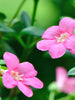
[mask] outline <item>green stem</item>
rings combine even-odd
[[[51,91],[49,96],[49,100],[55,100],[55,92],[53,91]]]
[[[32,17],[31,25],[35,25],[34,24],[36,13],[38,2],[40,0],[34,0],[34,7]]]
[[[27,61],[29,56],[31,53],[33,49],[34,48],[28,48],[28,46],[25,50],[24,48],[21,56],[22,60],[20,61],[24,62],[22,61]]]
[[[20,38],[22,37],[16,37],[16,38],[21,45],[25,50],[26,46],[22,39]]]
[[[9,100],[13,100],[14,96],[15,98],[16,93],[16,89],[14,87],[10,92],[9,98],[10,96]]]
[[[27,45],[30,45],[31,36],[29,35],[27,38]]]
[[[26,0],[23,0],[19,6],[16,12],[8,24],[9,26],[14,19],[15,19],[22,7],[25,1]]]

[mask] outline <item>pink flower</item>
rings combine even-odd
[[[59,89],[61,91],[65,93],[68,93],[69,94],[75,91],[75,78],[71,77],[70,79],[67,75],[67,72],[65,68],[61,67],[58,67],[56,70],[56,82]]]
[[[44,51],[49,50],[49,54],[50,54],[52,58],[58,58],[64,55],[66,51],[67,48],[72,54],[75,54],[75,34],[73,34],[75,27],[75,20],[71,18],[67,17],[65,17],[59,22],[59,26],[53,26],[47,29],[44,33],[42,37],[42,39],[45,39],[40,41],[37,43],[37,48],[40,50]]]
[[[31,86],[35,88],[38,88],[39,89],[43,87],[43,83],[37,78],[35,76],[37,75],[37,71],[35,70],[33,65],[31,63],[27,62],[19,63],[19,61],[17,57],[15,57],[17,56],[13,54],[8,52],[5,52],[4,57],[3,55],[4,59],[4,60],[7,66],[8,70],[3,76],[3,83],[6,88],[13,88],[17,86],[22,93],[27,96],[30,97],[34,94],[33,93],[30,87]]]

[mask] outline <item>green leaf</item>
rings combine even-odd
[[[0,100],[2,100],[2,98],[0,96]]]
[[[9,96],[3,99],[4,100],[10,100],[10,97]],[[16,96],[12,99],[14,100],[18,100],[18,97]]]
[[[15,32],[13,29],[4,24],[0,22],[0,32]]]
[[[4,50],[8,52],[15,53],[13,49],[8,43],[3,41],[3,44]]]
[[[18,33],[24,28],[19,20],[18,22],[14,23],[15,24],[11,27]]]
[[[58,99],[55,100],[70,100],[70,97],[68,96]]]
[[[42,35],[44,32],[44,30],[40,28],[32,26],[31,27],[25,28],[20,32],[20,36],[22,37],[24,35],[28,34],[29,35],[38,36],[42,36]]]
[[[4,14],[0,12],[0,19],[2,20],[6,18],[5,14]]]
[[[5,65],[5,61],[1,59],[0,60],[0,65]]]
[[[71,69],[70,69],[68,73],[68,75],[70,75],[75,76],[75,67]]]
[[[3,69],[3,70],[7,70],[7,67],[5,66],[0,66],[0,70]]]
[[[21,14],[21,22],[24,27],[29,27],[31,22],[31,20],[29,16],[26,12],[23,11]]]

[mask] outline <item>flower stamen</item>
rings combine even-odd
[[[67,40],[66,39],[70,36],[69,35],[68,33],[64,33],[60,35],[60,37],[55,36],[56,40],[57,38],[57,43],[63,42]]]
[[[11,73],[12,77],[16,80],[23,80],[23,78],[21,78],[25,75],[21,74],[23,75],[19,75],[19,72],[11,71]]]

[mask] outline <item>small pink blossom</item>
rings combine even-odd
[[[58,67],[57,69],[56,67],[56,82],[59,89],[61,91],[65,93],[68,93],[69,94],[75,91],[75,78],[73,77],[69,78],[67,75],[67,73],[66,69],[62,67]]]
[[[72,54],[75,54],[75,34],[73,34],[75,27],[75,20],[71,18],[67,17],[65,17],[59,22],[59,26],[53,26],[48,28],[44,33],[42,37],[42,39],[45,39],[40,41],[37,43],[37,48],[40,50],[44,51],[49,50],[49,54],[50,54],[52,58],[58,58],[64,55],[66,51],[67,48]]]
[[[37,75],[37,71],[35,70],[33,65],[31,63],[27,62],[19,63],[19,61],[16,55],[13,54],[8,52],[5,52],[4,57],[3,55],[4,59],[4,60],[7,66],[8,70],[5,74],[4,72],[3,79],[3,83],[6,88],[13,88],[17,86],[22,93],[27,96],[30,97],[34,94],[33,93],[30,87],[31,86],[35,88],[38,88],[39,89],[43,87],[43,83],[37,78],[35,76]]]

